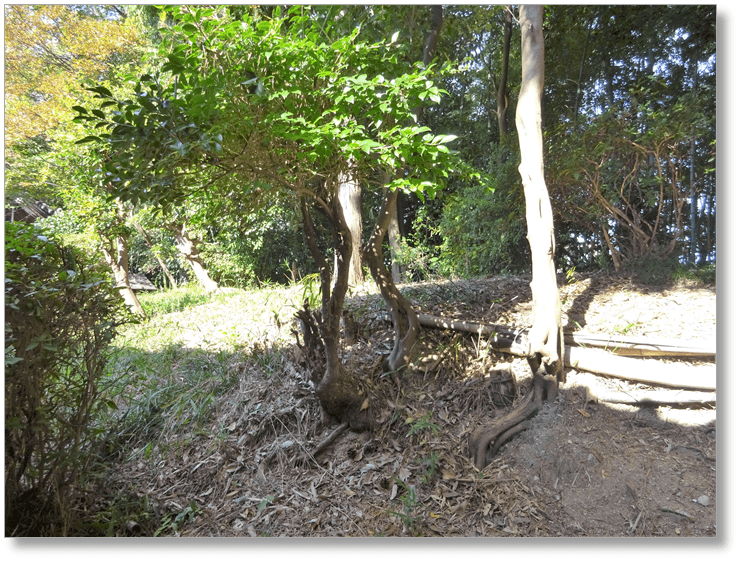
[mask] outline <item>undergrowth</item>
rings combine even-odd
[[[194,438],[202,437],[217,443],[225,428],[214,423],[222,396],[235,387],[247,370],[261,373],[266,379],[282,372],[286,353],[293,341],[290,326],[298,304],[315,291],[310,277],[306,282],[290,286],[270,285],[251,290],[234,290],[221,294],[207,293],[194,284],[172,290],[140,295],[140,299],[149,318],[139,324],[126,326],[113,341],[113,359],[107,366],[104,394],[108,409],[97,421],[99,431],[107,435],[100,450],[101,466],[130,461],[157,462],[171,454],[180,454]],[[131,520],[145,521],[148,528],[156,524],[156,536],[177,534],[197,513],[193,510],[153,517],[151,505],[136,502],[123,492],[110,496],[90,528],[94,535],[129,535]],[[103,471],[98,476],[103,479],[112,475]],[[131,510],[141,506],[139,514]]]

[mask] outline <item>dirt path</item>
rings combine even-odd
[[[442,331],[422,330],[417,357],[398,385],[379,375],[379,358],[391,348],[392,332],[378,295],[356,294],[348,303],[361,328],[358,341],[345,349],[345,364],[363,374],[376,394],[378,429],[368,434],[345,433],[316,460],[306,460],[305,451],[311,449],[336,427],[322,421],[319,406],[289,349],[282,354],[282,376],[264,377],[255,359],[240,362],[240,385],[220,402],[214,427],[225,427],[218,438],[194,435],[164,458],[122,466],[117,485],[130,488],[173,516],[189,508],[194,513],[177,533],[190,536],[716,536],[715,407],[683,409],[618,406],[590,401],[585,388],[599,386],[615,392],[631,385],[572,370],[556,401],[545,406],[528,430],[505,445],[484,472],[476,472],[467,454],[467,438],[478,424],[509,409],[496,406],[484,378],[498,362],[511,362],[521,396],[527,391],[530,377],[525,360],[489,351],[485,341]],[[600,333],[711,341],[715,340],[715,288],[684,283],[661,290],[601,276],[575,280],[561,289],[566,327]],[[423,284],[404,287],[404,292],[421,311],[451,318],[528,327],[531,299],[527,277]]]

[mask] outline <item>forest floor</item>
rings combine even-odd
[[[152,535],[163,520],[172,522],[164,535],[231,537],[282,536],[571,536],[670,536],[707,537],[716,536],[716,410],[714,406],[670,407],[613,405],[588,398],[602,389],[614,392],[650,391],[654,388],[567,368],[567,379],[554,402],[546,404],[528,429],[503,446],[484,471],[476,471],[467,452],[468,435],[478,426],[512,409],[495,403],[486,378],[496,365],[511,363],[519,397],[526,394],[532,379],[525,359],[490,350],[484,337],[423,328],[411,366],[400,377],[400,385],[380,374],[380,358],[392,348],[392,328],[379,295],[368,285],[367,291],[357,289],[346,301],[360,328],[357,340],[344,348],[344,363],[376,389],[377,427],[369,433],[345,432],[317,458],[307,456],[337,425],[325,418],[300,366],[287,323],[264,307],[236,314],[234,326],[182,326],[183,345],[207,345],[203,332],[244,328],[261,336],[246,351],[232,355],[231,367],[238,382],[218,399],[206,431],[183,427],[155,445],[154,454],[120,457],[108,485],[152,504],[159,521],[136,525],[138,535]],[[715,286],[683,280],[664,287],[646,286],[633,279],[579,275],[560,282],[565,331],[570,331],[714,344],[716,335]],[[447,318],[529,328],[532,296],[528,276],[413,284],[401,289],[419,311]]]

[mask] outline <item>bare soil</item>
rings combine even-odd
[[[618,391],[635,389],[635,385],[570,369],[556,401],[545,406],[528,429],[505,444],[482,473],[475,469],[467,453],[467,438],[478,425],[509,411],[513,405],[497,405],[486,379],[497,364],[511,363],[519,397],[525,395],[532,376],[524,359],[489,351],[486,342],[475,336],[423,329],[412,366],[396,378],[380,375],[380,360],[392,345],[392,329],[378,294],[356,291],[347,303],[359,326],[358,339],[345,347],[345,364],[362,376],[372,395],[378,427],[367,433],[345,432],[316,459],[308,455],[337,425],[323,417],[305,373],[289,348],[280,355],[282,376],[265,377],[256,358],[238,360],[239,385],[219,403],[212,427],[217,435],[179,435],[184,444],[147,460],[122,461],[110,486],[147,499],[161,516],[189,512],[175,534],[187,536],[716,536],[716,439],[714,407],[689,408],[616,406],[591,400],[587,387]],[[565,330],[713,342],[716,334],[715,287],[684,281],[661,288],[641,285],[635,281],[602,275],[561,280]],[[524,276],[408,285],[402,290],[420,311],[451,318],[529,328],[531,308],[530,279]],[[142,524],[136,532],[150,536],[154,529]]]

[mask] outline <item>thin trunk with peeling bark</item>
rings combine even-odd
[[[203,262],[197,247],[197,241],[189,235],[184,224],[181,224],[170,227],[175,236],[176,246],[190,265],[196,278],[207,292],[216,292],[220,290],[218,285],[210,276]]]
[[[382,252],[382,242],[391,220],[392,213],[396,207],[398,196],[398,190],[386,190],[383,203],[371,236],[363,251],[364,258],[387,306],[390,310],[393,318],[394,330],[394,347],[384,363],[384,371],[397,371],[408,363],[411,351],[419,331],[419,326],[417,314],[409,302],[405,299],[396,286],[390,273],[384,264]],[[385,178],[387,184],[390,178],[386,173]]]
[[[555,239],[552,210],[544,175],[543,144],[541,124],[541,108],[544,83],[544,40],[542,24],[543,6],[521,6],[520,11],[520,23],[522,30],[522,82],[516,114],[516,122],[520,140],[521,162],[519,169],[523,182],[526,204],[527,237],[531,248],[532,259],[533,326],[530,332],[530,363],[534,372],[538,371],[542,365],[548,374],[560,379],[563,375],[562,360],[562,325],[554,259],[555,253]]]
[[[364,282],[364,278],[362,266],[362,196],[360,184],[352,168],[339,176],[338,196],[351,239],[351,256],[349,265],[348,286],[356,286]],[[335,278],[339,268],[336,263],[337,255],[335,255]]]
[[[127,238],[125,234],[119,233],[115,237],[101,236],[102,240],[100,248],[103,253],[106,262],[113,273],[116,286],[122,296],[124,301],[134,314],[144,317],[146,316],[143,308],[131,286],[129,276],[129,259]]]
[[[402,269],[399,259],[401,250],[400,243],[401,236],[399,224],[398,211],[398,204],[396,204],[391,215],[388,230],[388,238],[391,254],[391,269],[392,279],[395,284],[400,284]]]

